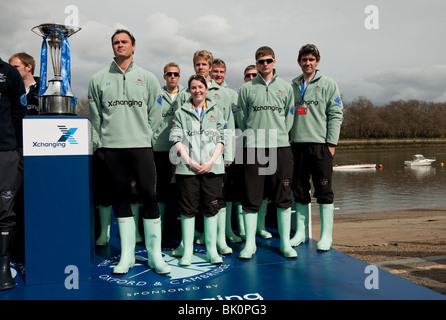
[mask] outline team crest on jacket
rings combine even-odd
[[[23,106],[27,106],[27,98],[26,94],[23,94],[20,98],[20,102]]]
[[[340,96],[338,96],[333,100],[338,104],[342,104],[342,100],[341,100]]]

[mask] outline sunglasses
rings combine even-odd
[[[275,60],[272,58],[268,58],[266,59],[258,59],[256,62],[261,65],[262,65],[266,62],[268,64],[270,64],[274,62]]]
[[[180,73],[176,72],[167,72],[163,75],[168,76],[170,77],[171,76],[179,77],[180,75]]]
[[[257,73],[248,73],[243,76],[246,78],[251,77],[249,78],[253,78],[257,76]]]

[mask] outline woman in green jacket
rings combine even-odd
[[[178,198],[181,216],[183,251],[179,264],[185,266],[190,265],[193,253],[193,244],[195,225],[195,216],[201,212],[204,216],[205,239],[208,261],[215,265],[223,262],[218,253],[216,244],[217,238],[217,214],[225,205],[223,194],[224,163],[222,153],[224,146],[224,131],[225,121],[221,110],[210,100],[206,99],[206,94],[208,90],[205,78],[200,75],[195,75],[189,78],[188,85],[192,98],[176,111],[169,139],[174,143],[170,156],[171,162],[176,165],[175,170],[176,180],[179,192]]]

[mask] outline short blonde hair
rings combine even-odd
[[[226,63],[221,59],[217,59],[219,58],[215,59],[214,58],[212,65],[218,67],[223,67],[226,71]]]
[[[203,58],[208,61],[210,67],[212,64],[214,59],[213,56],[211,52],[207,50],[199,50],[194,53],[193,59],[193,63],[195,66],[195,64],[198,59],[199,58]]]
[[[167,68],[172,67],[173,67],[177,68],[179,73],[180,73],[180,67],[178,66],[179,65],[173,62],[170,62],[168,63],[164,66],[164,73],[166,73],[167,69]]]

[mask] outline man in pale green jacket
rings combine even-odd
[[[298,63],[302,70],[303,74],[292,80],[292,87],[294,92],[295,106],[295,115],[294,124],[290,134],[290,139],[294,157],[294,166],[292,187],[295,200],[296,221],[296,234],[291,240],[293,247],[309,240],[309,206],[311,202],[310,189],[311,191],[310,176],[312,180],[315,191],[314,195],[319,203],[321,222],[321,237],[317,245],[317,250],[326,251],[330,249],[332,241],[334,203],[334,196],[332,188],[332,178],[333,158],[340,133],[340,129],[343,118],[343,107],[338,87],[333,80],[321,74],[317,67],[320,61],[320,54],[315,45],[307,44],[300,49],[298,57]]]
[[[244,144],[243,160],[244,166],[245,195],[242,203],[245,221],[246,242],[244,248],[238,256],[242,259],[250,259],[256,250],[256,234],[258,215],[265,193],[276,208],[280,237],[280,249],[286,258],[296,258],[298,253],[290,246],[291,201],[291,182],[293,166],[293,158],[289,142],[288,133],[293,124],[293,93],[290,85],[278,77],[274,68],[275,64],[275,53],[270,47],[262,47],[257,50],[255,56],[258,73],[257,77],[243,85],[239,90],[238,105],[234,112],[234,117],[239,128],[243,130]],[[236,164],[240,161],[237,157],[238,153],[236,151]]]
[[[149,268],[154,268],[158,274],[165,274],[170,272],[170,266],[162,259],[161,244],[161,225],[155,190],[155,167],[152,146],[152,130],[161,118],[161,90],[159,82],[153,74],[137,66],[133,60],[133,54],[135,50],[135,39],[129,31],[121,29],[116,31],[111,38],[113,51],[115,57],[110,66],[94,75],[90,82],[88,94],[91,120],[93,126],[98,134],[104,157],[105,165],[111,177],[115,194],[115,212],[118,222],[121,244],[120,262],[113,269],[113,274],[125,274],[135,263],[135,223],[130,206],[131,192],[130,180],[134,177],[142,205],[143,219]]]
[[[154,157],[156,168],[157,200],[161,218],[163,222],[165,209],[172,191],[172,180],[173,174],[172,165],[169,159],[169,152],[172,146],[172,142],[168,140],[175,112],[179,107],[178,101],[180,94],[185,88],[179,83],[180,77],[180,69],[179,65],[173,62],[169,62],[164,67],[164,73],[163,77],[167,83],[162,88],[162,94],[161,119],[158,126],[154,130],[152,142],[153,144]]]

